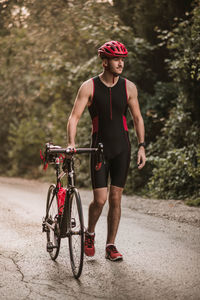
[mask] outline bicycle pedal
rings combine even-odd
[[[45,223],[45,221],[43,221],[42,226],[42,232],[48,232],[49,229],[47,227]]]
[[[72,228],[76,227],[76,222],[75,218],[72,218],[71,221],[71,226]]]
[[[55,222],[50,218],[47,218],[46,221],[48,223],[51,225]]]

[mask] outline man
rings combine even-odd
[[[96,158],[93,154],[91,157],[91,174],[94,198],[89,207],[89,211],[88,228],[85,234],[85,254],[92,257],[95,253],[94,241],[95,235],[95,227],[101,213],[108,196],[109,204],[109,209],[107,219],[107,227],[106,258],[114,261],[122,259],[122,254],[119,253],[115,245],[115,241],[121,214],[121,198],[127,175],[130,161],[130,145],[126,120],[126,114],[128,107],[132,115],[138,140],[138,155],[137,159],[138,169],[143,168],[146,162],[144,137],[145,133],[143,119],[141,114],[137,97],[137,87],[130,81],[120,77],[124,67],[124,57],[128,56],[128,51],[122,43],[115,41],[110,41],[101,46],[98,50],[98,54],[102,60],[103,71],[100,75],[88,80],[82,84],[78,92],[73,109],[68,121],[67,131],[68,135],[68,147],[74,148],[77,124],[86,106],[88,106],[89,111],[92,121],[93,128],[92,135],[92,147],[96,147],[99,142],[103,143],[104,149],[105,160],[100,170],[95,170]],[[110,174],[110,188],[108,191],[108,178]]]

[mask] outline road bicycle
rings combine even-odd
[[[48,143],[47,142],[44,157],[41,156],[44,162],[44,168],[46,168],[49,163],[54,165],[56,173],[56,184],[51,184],[48,190],[46,206],[46,214],[43,220],[42,226],[43,232],[46,232],[47,243],[47,247],[46,249],[53,261],[58,257],[62,238],[68,238],[69,249],[71,266],[74,277],[78,279],[82,273],[84,253],[84,223],[81,199],[79,192],[75,185],[74,155],[86,153],[89,153],[93,155],[97,155],[97,162],[96,169],[100,169],[103,159],[103,145],[99,143],[98,148],[78,148],[76,149],[64,148]],[[62,186],[62,180],[65,175],[67,179],[67,183],[66,188]],[[63,198],[64,193],[64,201],[60,202]]]

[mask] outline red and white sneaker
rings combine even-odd
[[[116,261],[124,259],[123,258],[122,254],[120,254],[116,248],[116,246],[114,245],[108,245],[106,248],[106,259],[108,259],[112,261]]]
[[[95,248],[94,244],[95,234],[93,235],[91,235],[86,232],[85,235],[85,240],[84,251],[86,256],[90,256],[90,257],[94,256],[95,252]]]

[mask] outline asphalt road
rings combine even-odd
[[[67,239],[62,240],[60,254],[56,262],[51,261],[46,250],[45,234],[41,232],[41,221],[44,214],[47,185],[34,183],[26,184],[22,181],[12,182],[0,181],[0,299],[4,300],[31,299],[37,300],[42,299],[80,299],[134,299],[138,300],[143,299],[150,300],[161,299],[200,299],[200,229],[190,225],[139,213],[124,207],[116,243],[118,248],[124,254],[124,260],[120,262],[111,262],[105,259],[106,219],[107,208],[106,206],[97,226],[96,235],[96,254],[94,258],[85,258],[83,271],[80,280],[75,280],[72,274],[70,266]],[[92,197],[92,192],[81,191],[84,207],[85,224],[87,222],[87,206]]]

